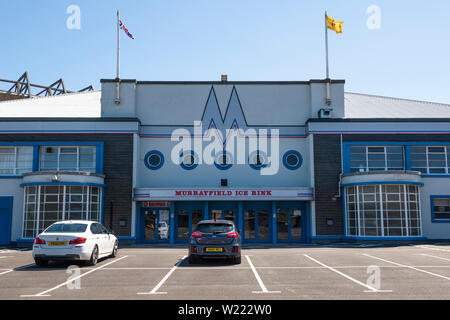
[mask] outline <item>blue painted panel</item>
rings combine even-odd
[[[434,205],[434,200],[437,198],[442,199],[446,199],[450,198],[450,195],[433,195],[431,196],[430,197],[431,215],[432,223],[450,223],[450,219],[437,219],[435,218]]]
[[[12,219],[13,197],[0,197],[0,245],[9,245],[10,243],[11,233]]]

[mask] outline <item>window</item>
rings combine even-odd
[[[450,196],[446,197],[442,196],[438,197],[431,197],[432,215],[433,221],[440,220],[447,222],[450,222]]]
[[[412,237],[421,235],[421,230],[420,205],[419,200],[420,194],[418,186],[400,185],[371,185],[369,186],[356,186],[346,187],[346,211],[347,235],[352,236],[403,237]]]
[[[77,224],[69,223],[58,223],[60,224],[55,224],[51,226],[44,231],[47,233],[82,233],[86,231],[87,225],[88,224],[84,224],[76,223]]]
[[[96,147],[87,147],[69,146],[65,147],[45,146],[40,146],[40,167],[41,171],[47,171],[51,170],[62,171],[79,171],[96,172]]]
[[[193,152],[195,151],[189,151],[182,153],[180,156],[180,165],[183,169],[187,170],[191,170],[197,167],[198,163],[198,160],[196,154]]]
[[[162,153],[158,151],[154,150],[152,150],[147,153],[144,158],[144,163],[147,168],[151,170],[156,170],[162,167],[164,163],[164,157]]]
[[[32,172],[33,160],[33,147],[0,147],[0,175],[19,175],[28,172]]]
[[[404,154],[403,147],[399,146],[375,146],[371,147],[361,146],[352,146],[350,149],[350,172],[361,172],[378,171],[401,170],[405,170],[404,159]]]
[[[411,148],[411,170],[419,171],[425,174],[450,174],[450,147],[434,146],[433,147],[427,146],[415,146]]]
[[[57,221],[72,220],[83,220],[100,221],[101,199],[101,188],[93,186],[69,186],[25,186],[25,193],[24,216],[23,238],[32,238],[36,236],[49,226]]]
[[[250,155],[249,160],[250,165],[253,169],[258,170],[267,166],[267,157],[260,151],[256,151]]]
[[[286,152],[283,157],[283,162],[286,168],[290,170],[295,170],[301,167],[303,159],[302,158],[301,154],[296,151],[293,150]]]
[[[230,153],[224,151],[217,154],[215,161],[215,165],[218,169],[225,170],[231,168],[233,162]]]

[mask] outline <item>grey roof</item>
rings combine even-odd
[[[345,118],[450,118],[450,105],[446,104],[437,103],[404,99],[371,95],[366,94],[352,93],[347,92],[345,95]]]

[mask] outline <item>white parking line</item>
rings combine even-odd
[[[344,277],[370,290],[366,290],[363,292],[372,292],[376,293],[381,292],[392,292],[392,290],[383,290],[377,289],[373,287],[363,283],[339,271],[331,267],[326,265],[319,261],[305,254],[304,255],[304,256],[315,262],[320,265]]]
[[[431,257],[436,258],[441,260],[450,261],[450,259],[437,256],[426,254],[422,254],[420,255]]]
[[[15,270],[11,269],[3,272],[0,272],[0,275],[6,274],[11,272]]]
[[[399,266],[408,268],[414,270],[431,275],[442,278],[448,280],[450,280],[450,278],[442,275],[431,272],[421,269],[411,266],[401,264],[391,261],[377,257],[369,255],[370,254],[362,254],[365,256],[382,261],[393,264]]]
[[[32,266],[35,266],[35,264],[29,264],[31,265],[27,265],[25,266],[19,267],[12,269],[0,269],[1,270],[7,270],[3,272],[0,272],[0,275],[6,274],[17,270],[20,270],[28,268]]]
[[[171,269],[159,283],[149,292],[138,292],[137,294],[141,295],[145,295],[152,294],[150,295],[157,294],[167,294],[167,292],[157,292],[157,291],[164,283],[170,276],[178,267],[187,256],[183,256],[175,265],[175,266],[171,268]]]
[[[281,291],[268,291],[266,287],[264,285],[259,275],[250,259],[248,255],[245,256],[254,274],[257,281],[260,286],[262,291],[252,291],[252,293],[281,293]]]
[[[422,245],[417,245],[419,246],[414,246],[414,247],[426,249],[431,250],[439,251],[450,252],[450,250],[446,249],[438,248],[430,247]]]
[[[105,264],[99,267],[86,272],[63,283],[57,286],[39,293],[34,295],[20,295],[20,297],[36,297],[51,296],[46,293],[48,293],[68,284],[93,272],[101,269],[107,266],[119,261],[128,257],[129,256],[124,256],[115,260]]]
[[[9,258],[14,257],[12,256],[0,256],[0,259]]]

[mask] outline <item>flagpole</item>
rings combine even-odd
[[[115,102],[116,104],[120,104],[120,87],[119,89],[120,83],[120,12],[121,11],[117,10],[117,61],[116,80],[116,97]]]
[[[331,105],[330,88],[330,84],[329,65],[329,61],[328,42],[328,28],[327,11],[325,11],[325,39],[326,59],[326,103],[329,107]]]

